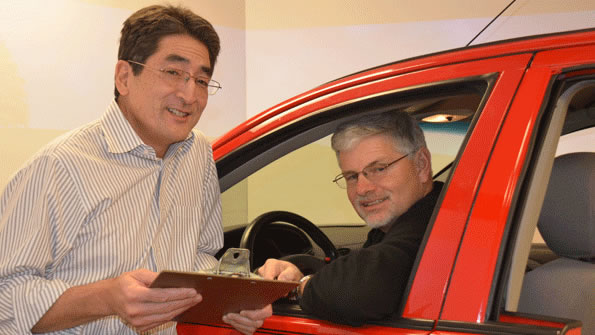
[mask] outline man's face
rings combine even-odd
[[[423,183],[427,178],[417,166],[415,162],[417,154],[413,154],[389,166],[382,178],[374,183],[369,180],[360,172],[356,183],[347,187],[348,198],[357,212],[371,227],[376,228],[384,226],[407,211],[411,206],[425,195]],[[340,152],[338,158],[342,173],[357,172],[373,164],[387,164],[405,155],[396,150],[394,142],[388,137],[384,135],[372,135],[361,140],[349,150]]]
[[[116,84],[120,81],[118,88],[121,94],[119,104],[125,116],[144,143],[154,148],[159,157],[163,156],[170,144],[184,140],[192,129],[197,123],[207,103],[208,95],[207,91],[199,89],[192,79],[182,85],[173,85],[162,79],[162,73],[154,69],[171,68],[186,71],[194,76],[211,77],[208,75],[211,66],[207,47],[202,43],[187,35],[171,35],[162,38],[155,53],[147,59],[141,73],[135,77],[132,73],[131,65],[124,61],[119,61],[116,70]]]

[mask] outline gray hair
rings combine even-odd
[[[422,130],[415,119],[405,112],[399,111],[391,111],[378,114],[370,115],[365,115],[353,120],[348,121],[338,126],[331,139],[331,145],[337,156],[342,151],[348,150],[358,143],[363,138],[374,135],[384,135],[388,136],[394,140],[396,150],[404,154],[411,154],[426,146],[425,138]]]

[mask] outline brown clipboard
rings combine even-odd
[[[151,283],[150,288],[177,288],[182,287],[195,288],[202,296],[202,301],[184,312],[177,317],[175,321],[190,323],[222,323],[222,316],[228,313],[238,313],[242,310],[252,310],[262,308],[280,298],[284,297],[293,289],[298,286],[299,282],[271,280],[249,277],[240,277],[202,273],[193,273],[169,271],[162,271],[155,280]]]

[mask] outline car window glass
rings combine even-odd
[[[564,113],[563,125],[551,123],[548,128],[557,128],[557,144],[549,150],[543,150],[531,165],[538,165],[541,156],[548,155],[558,157],[569,153],[584,152],[595,152],[594,138],[595,134],[595,107],[593,97],[595,97],[595,81],[591,76],[583,80],[573,80],[557,83],[560,89],[558,100],[553,103],[547,113]],[[506,302],[504,310],[510,312],[518,311],[527,313],[542,314],[537,312],[543,303],[530,304],[534,290],[533,284],[526,282],[526,274],[531,272],[560,257],[550,249],[537,229],[538,222],[542,219],[539,212],[530,215],[540,219],[521,221],[515,240],[516,242],[511,262],[511,269],[508,284]],[[539,186],[540,176],[534,177],[527,182],[527,189]],[[537,170],[538,166],[532,166],[529,170]],[[525,206],[523,214],[532,206]],[[540,207],[542,212],[548,209]],[[524,229],[525,225],[530,228]],[[534,202],[535,198],[529,200]],[[519,304],[519,294],[521,303]]]
[[[347,199],[346,192],[331,181],[340,172],[335,155],[330,145],[330,134],[320,139],[308,144],[272,162],[224,192],[222,197],[224,226],[229,227],[248,223],[258,216],[268,211],[279,210],[289,211],[303,216],[319,226],[365,225],[356,213]],[[426,137],[426,141],[432,155],[432,167],[435,174],[453,162],[462,144],[470,124],[470,117],[466,120],[450,123],[435,123],[421,121],[420,124]],[[445,174],[440,177],[444,179],[449,174]]]
[[[294,151],[271,163],[228,190],[223,195],[224,221],[239,222],[250,222],[259,215],[272,210],[285,210],[301,215],[318,225],[357,225],[363,223],[350,207],[345,195],[345,190],[338,188],[332,181],[338,170],[335,156],[330,146],[330,135]],[[229,197],[234,194],[248,194],[247,200],[239,210],[235,213],[235,217],[225,216],[231,214],[225,210]]]

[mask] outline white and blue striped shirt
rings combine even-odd
[[[144,268],[154,271],[169,270],[187,271],[211,268],[217,263],[213,256],[223,245],[220,193],[211,146],[202,133],[194,129],[185,141],[171,145],[163,159],[157,158],[153,149],[142,142],[122,114],[116,102],[112,101],[102,118],[56,139],[33,157],[7,184],[0,199],[0,334],[27,334],[64,291],[70,287],[115,277],[127,271]],[[135,332],[124,324],[119,317],[112,316],[57,333],[62,334],[127,334]],[[175,333],[175,324],[172,322],[160,327],[161,333]]]

